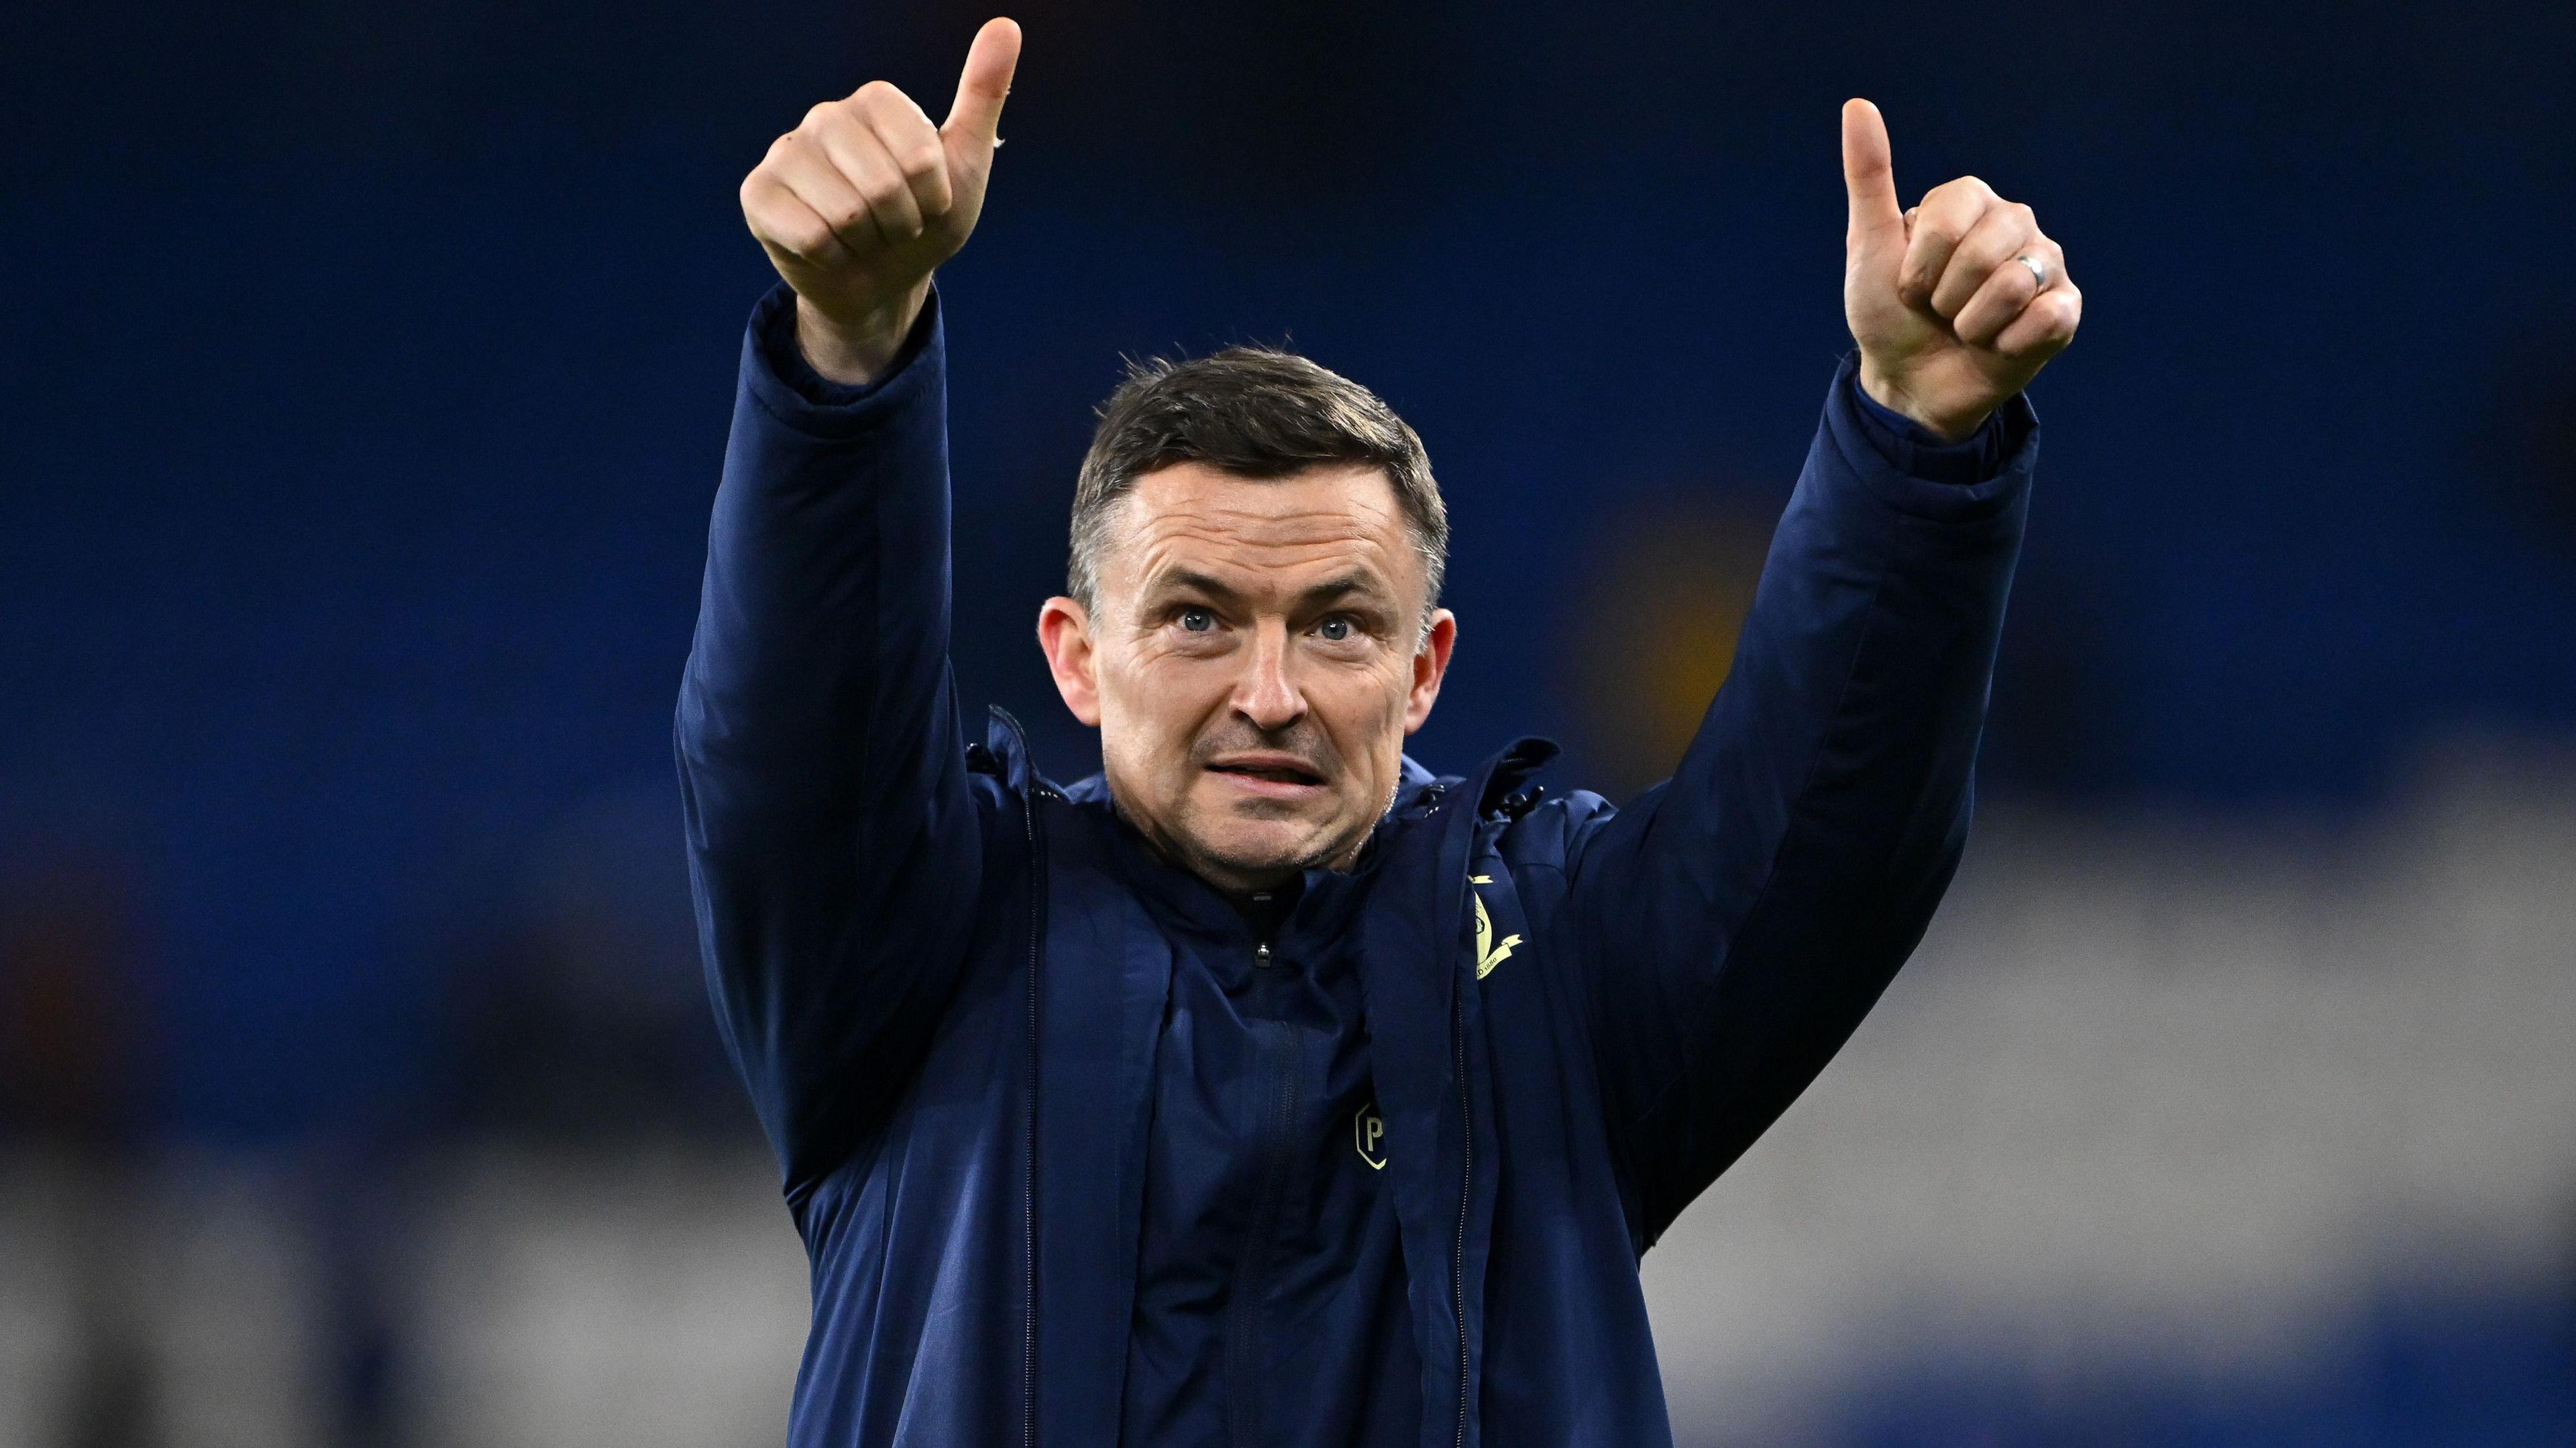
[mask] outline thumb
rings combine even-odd
[[[978,30],[963,69],[950,114],[941,128],[943,140],[952,148],[952,155],[962,143],[977,162],[987,162],[997,141],[999,117],[1008,94],[1022,42],[1021,30],[1012,19],[995,17]]]
[[[1903,240],[1903,215],[1894,185],[1890,142],[1881,114],[1871,101],[1855,98],[1846,102],[1841,113],[1841,149],[1849,200],[1849,245],[1855,250],[1874,249],[1891,236]]]

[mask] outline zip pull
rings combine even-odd
[[[1272,963],[1272,955],[1270,945],[1264,941],[1256,944],[1254,963],[1257,968],[1269,968]]]

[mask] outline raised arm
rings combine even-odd
[[[999,19],[976,36],[948,123],[936,129],[903,93],[880,81],[815,110],[776,143],[741,188],[746,219],[788,286],[754,312],[710,537],[700,616],[675,718],[677,752],[702,949],[722,1031],[793,1191],[838,1161],[899,1089],[956,979],[981,877],[980,839],[950,672],[949,514],[943,340],[930,274],[962,245],[979,214],[1019,31]]]
[[[1778,530],[1728,678],[1673,778],[1618,813],[1602,809],[1577,822],[1559,939],[1584,973],[1606,1102],[1645,1240],[1651,1240],[1791,1103],[1842,1045],[1918,941],[1957,863],[1968,821],[1974,757],[2038,439],[2022,387],[2072,336],[2080,305],[2057,249],[2030,217],[1972,178],[1950,183],[1901,213],[1877,110],[1856,100],[1844,112],[1844,159],[1850,198],[1845,307],[1861,356],[1835,378],[1816,441]]]

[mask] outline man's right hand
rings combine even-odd
[[[1014,21],[998,17],[984,24],[972,44],[947,122],[935,128],[918,105],[887,81],[870,81],[846,99],[816,105],[794,131],[780,137],[742,185],[740,197],[749,228],[798,297],[798,341],[810,365],[832,381],[855,384],[873,381],[887,369],[926,302],[932,271],[961,249],[980,216],[997,140],[997,126],[1019,53],[1022,33]]]

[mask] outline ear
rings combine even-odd
[[[1432,615],[1430,628],[1411,662],[1412,674],[1404,721],[1404,731],[1408,736],[1419,730],[1426,721],[1437,699],[1455,642],[1457,627],[1454,614],[1446,609],[1436,609]]]
[[[1079,722],[1088,727],[1098,727],[1101,721],[1094,651],[1088,635],[1089,618],[1082,604],[1068,596],[1055,596],[1043,603],[1037,625],[1038,640],[1062,699]]]

